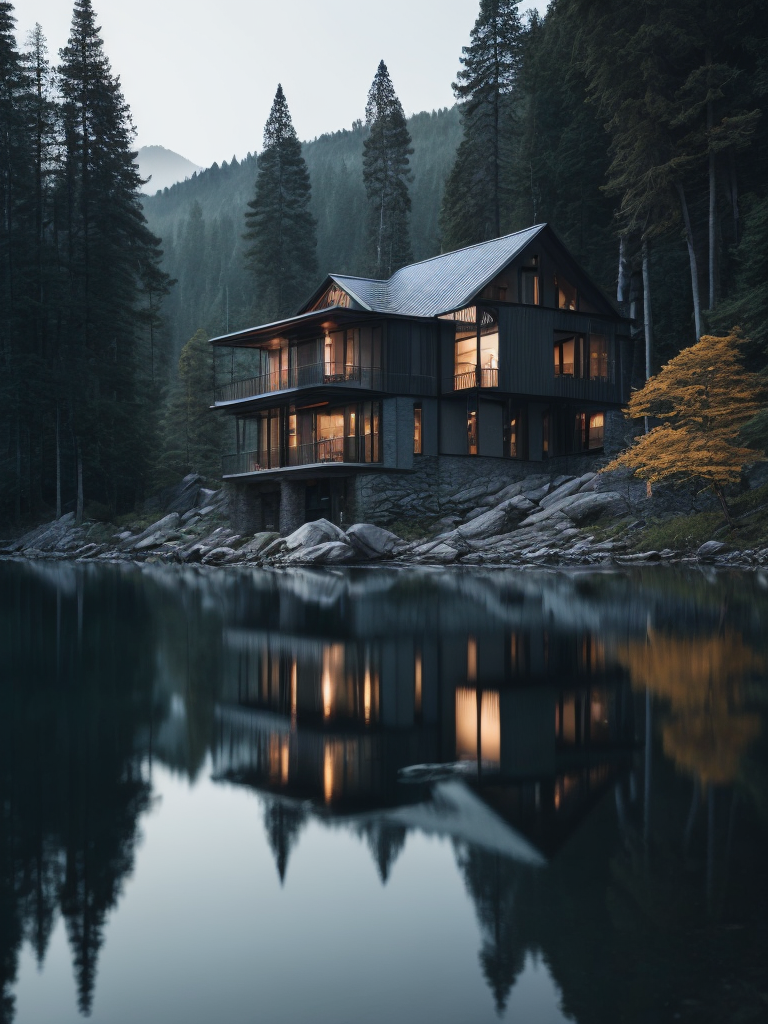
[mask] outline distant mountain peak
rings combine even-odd
[[[203,170],[203,168],[184,157],[160,145],[142,146],[138,152],[138,160],[139,168],[142,178],[152,178],[142,189],[145,194],[152,195],[156,192],[192,177],[195,173]]]

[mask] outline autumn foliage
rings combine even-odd
[[[737,328],[725,337],[704,336],[694,345],[683,350],[633,395],[626,412],[631,419],[647,418],[663,422],[644,435],[606,467],[605,471],[628,467],[637,476],[653,482],[665,480],[684,481],[698,479],[712,486],[728,515],[722,491],[723,486],[738,482],[744,466],[764,459],[763,454],[744,446],[739,437],[741,429],[760,409],[765,383],[760,376],[745,370],[739,356],[743,339]]]

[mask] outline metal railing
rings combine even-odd
[[[374,463],[379,461],[379,434],[371,434],[360,437],[336,437],[321,439],[309,444],[288,446],[281,465],[280,449],[274,448],[266,452],[250,451],[223,456],[223,475],[228,476],[254,473],[288,467],[329,463]]]
[[[345,364],[329,362],[323,362],[283,369],[229,383],[215,389],[214,402],[216,404],[239,400],[290,389],[332,384],[346,384],[371,389],[380,389],[382,376],[380,367],[362,367],[356,364]]]
[[[471,388],[496,388],[499,386],[498,375],[498,368],[474,368],[460,372],[454,375],[453,380],[455,391]]]

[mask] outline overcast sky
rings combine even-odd
[[[363,116],[367,92],[380,59],[385,59],[406,114],[453,104],[451,88],[462,46],[466,44],[479,8],[479,0],[333,0],[205,0],[93,0],[112,70],[119,75],[138,131],[137,146],[160,144],[203,166],[260,149],[262,132],[278,81],[282,83],[300,139],[351,126],[353,120]],[[43,26],[54,62],[67,39],[71,18],[72,0],[16,0],[17,35],[20,46],[37,20]],[[521,9],[546,10],[546,0],[521,0]]]

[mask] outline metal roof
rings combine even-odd
[[[378,313],[425,317],[432,317],[464,306],[536,237],[547,225],[540,224],[512,234],[484,242],[401,268],[386,281],[332,274],[331,278],[365,309]]]

